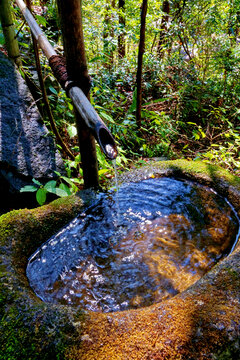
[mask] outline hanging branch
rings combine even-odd
[[[21,25],[20,26],[20,27],[17,32],[15,36],[15,38],[16,40],[18,36],[21,31],[26,23],[26,22],[27,21],[23,20]]]
[[[137,88],[137,100],[136,117],[136,121],[138,128],[139,131],[141,127],[141,119],[142,99],[142,74],[143,56],[145,49],[145,32],[146,24],[147,4],[147,0],[143,0],[142,4],[141,15],[140,39],[139,43],[138,60],[137,76],[136,80]]]

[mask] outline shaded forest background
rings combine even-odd
[[[136,83],[138,63],[141,11],[144,2],[137,0],[94,0],[83,0],[82,4],[85,45],[92,85],[91,92],[91,102],[114,135],[119,149],[117,164],[120,169],[139,164],[152,157],[199,159],[216,163],[239,175],[240,171],[240,85],[239,79],[240,55],[240,0],[177,0],[149,1],[147,9],[142,75],[142,104],[140,119],[137,113],[137,90]],[[44,56],[40,56],[41,67],[48,97],[56,125],[64,140],[74,155],[74,159],[65,157],[65,162],[71,191],[76,191],[82,183],[78,145],[72,104],[51,73],[48,63]],[[32,1],[34,16],[59,54],[63,54],[63,50],[57,6],[54,0],[47,1]],[[38,85],[31,35],[16,6],[14,6],[17,35],[23,58],[24,69]],[[99,175],[102,182],[113,175],[113,164],[107,161],[97,145],[99,165]],[[0,43],[3,50],[4,40],[0,32]],[[50,129],[48,117],[44,115],[46,123]],[[39,105],[42,96],[39,92]]]

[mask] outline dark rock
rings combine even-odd
[[[32,183],[32,178],[38,179],[41,182],[45,182],[56,177],[55,170],[62,173],[64,170],[63,162],[57,150],[53,140],[42,120],[36,105],[25,82],[13,65],[4,54],[0,52],[0,186],[0,195],[8,193],[11,195],[19,195],[19,191],[24,185]]]

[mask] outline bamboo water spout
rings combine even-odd
[[[74,81],[74,79],[69,79],[67,73],[66,67],[62,66],[60,73],[53,64],[52,59],[56,58],[61,60],[61,57],[55,51],[29,10],[23,0],[15,0],[15,1],[29,26],[39,46],[49,61],[49,63],[57,79],[72,100],[75,106],[88,128],[90,129],[105,155],[111,160],[115,159],[118,153],[115,141],[111,133],[97,113],[79,86]]]

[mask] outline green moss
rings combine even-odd
[[[171,162],[170,162],[169,166],[172,168],[179,169],[185,173],[194,174],[199,174],[206,175],[206,174],[213,180],[211,181],[217,180],[215,179],[222,180],[223,179],[229,183],[233,186],[238,186],[240,189],[240,180],[238,177],[231,174],[229,172],[222,168],[218,166],[198,161],[176,160]],[[167,166],[168,162],[166,162]]]
[[[74,343],[74,341],[78,335],[73,327],[69,325],[71,322],[69,318],[63,313],[58,312],[48,307],[35,306],[30,308],[29,309],[25,303],[25,309],[18,304],[9,308],[6,313],[1,319],[0,324],[1,337],[0,342],[0,358],[3,360],[16,359],[27,360],[31,359],[34,360],[45,360],[64,359],[64,354],[67,348]]]
[[[0,219],[0,244],[3,244],[9,237],[14,238],[15,236],[19,237],[23,237],[27,234],[42,239],[50,236],[62,226],[68,222],[79,212],[83,205],[83,201],[77,196],[68,196],[70,197],[58,199],[47,205],[31,210],[25,209],[19,210],[15,210],[1,216]]]
[[[240,187],[240,181],[239,177],[233,175],[224,169],[216,165],[206,163],[199,161],[190,161],[180,159],[182,160],[167,161],[158,163],[157,167],[160,169],[171,169],[182,174],[187,174],[191,176],[197,175],[197,176],[201,175],[205,177],[207,176],[209,180],[213,182],[218,181],[226,180],[230,185]]]
[[[233,280],[234,284],[238,283],[240,287],[240,276],[239,271],[236,271],[233,267],[227,266],[225,268],[226,271],[230,277],[230,279],[228,279],[227,284],[231,284],[232,281],[230,280]]]
[[[24,209],[10,212],[0,217],[0,237],[1,257],[4,257],[0,269],[0,331],[1,335],[0,340],[0,358],[4,360],[21,360],[46,360],[63,359],[66,347],[74,341],[78,333],[72,324],[75,318],[74,311],[70,315],[67,309],[44,304],[31,292],[25,274],[25,269],[28,258],[37,248],[60,228],[70,221],[80,210],[83,205],[83,201],[77,196],[70,196],[70,197],[56,200],[50,204],[32,210]],[[78,321],[80,316],[78,312]]]

